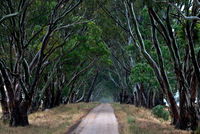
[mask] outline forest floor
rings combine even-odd
[[[25,127],[21,127],[13,128],[10,127],[6,124],[2,123],[2,121],[0,121],[0,134],[61,134],[65,133],[75,124],[85,116],[86,116],[89,111],[99,104],[100,103],[78,103],[76,104],[61,105],[58,107],[56,107],[48,110],[42,111],[37,112],[29,115],[29,121],[30,125]],[[0,114],[1,116],[1,112],[0,110]]]
[[[151,110],[140,107],[141,108],[136,107],[132,105],[124,104],[113,103],[112,106],[114,108],[115,114],[118,120],[119,128],[119,130],[120,134],[191,134],[191,132],[187,131],[183,131],[175,129],[174,126],[170,125],[170,121],[164,121],[163,119],[157,118],[152,115]]]

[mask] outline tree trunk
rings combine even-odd
[[[0,62],[0,69],[3,79],[2,83],[5,83],[3,84],[6,88],[6,89],[8,96],[9,101],[8,104],[9,111],[13,111],[12,110],[14,103],[14,95],[12,87],[12,83],[10,78],[5,68],[6,68],[2,62]]]
[[[169,103],[171,111],[171,117],[172,117],[175,124],[178,119],[179,115],[177,105],[172,92],[170,87],[163,78],[166,75],[161,74],[162,69],[160,71],[160,69],[157,64],[153,59],[147,52],[145,48],[145,46],[144,41],[140,32],[138,24],[134,10],[132,2],[131,4],[128,4],[129,8],[130,8],[131,14],[133,18],[132,20],[135,31],[136,34],[139,42],[140,46],[138,44],[135,39],[133,34],[132,29],[129,28],[131,36],[134,42],[136,47],[147,61],[148,63],[152,68],[153,69],[160,86],[163,93],[164,94],[166,95],[167,102]],[[162,64],[162,59],[158,61],[160,61],[160,64]],[[151,10],[152,9],[148,10],[151,11]],[[161,65],[160,67],[162,67]]]
[[[150,110],[153,106],[153,92],[151,90],[148,92],[147,101],[147,108],[150,108]]]
[[[61,90],[58,88],[57,88],[54,102],[54,106],[59,106],[61,102]]]
[[[13,110],[11,111],[10,120],[10,126],[14,127],[19,126],[24,126],[29,125],[28,117],[28,113],[29,103],[26,101],[24,101],[19,104],[15,103]]]
[[[197,112],[195,107],[193,103],[192,102],[192,98],[190,102],[191,102],[190,106],[189,107],[186,101],[186,97],[184,87],[180,86],[179,92],[180,100],[180,116],[178,122],[176,124],[176,128],[182,129],[186,129],[190,128],[190,129],[194,130],[196,129],[198,125],[198,121]]]
[[[53,108],[54,106],[55,97],[54,88],[54,82],[52,82],[51,85],[50,94],[51,92],[50,104],[50,108]]]
[[[138,99],[139,98],[138,95],[138,91],[136,91],[134,93],[134,104],[137,108],[139,104]],[[136,90],[137,90],[137,86],[136,85]]]
[[[122,100],[123,98],[123,94],[124,93],[120,92],[119,97],[120,104],[124,103],[123,102]]]
[[[43,100],[42,108],[43,112],[45,109],[49,109],[50,105],[50,101],[49,101],[51,97],[50,96],[50,92],[49,94],[50,90],[50,84],[45,90]]]
[[[2,119],[3,121],[7,121],[5,120],[9,119],[9,111],[8,107],[6,94],[2,83],[1,82],[0,80],[0,88],[1,98],[0,102],[1,100],[2,113],[2,117],[0,119]],[[1,81],[1,77],[0,79]]]
[[[138,87],[139,91],[139,106],[142,106],[142,95],[143,89],[143,85],[141,84],[139,89]]]
[[[31,113],[36,112],[39,108],[41,104],[40,93],[38,92],[36,92],[34,98],[33,96],[33,101],[32,101],[30,109],[29,108],[29,113]]]
[[[152,107],[156,106],[155,105],[156,92],[154,90],[152,97]]]
[[[98,72],[97,70],[94,78],[92,82],[92,84],[89,90],[88,94],[86,98],[86,102],[89,102],[90,100],[90,98],[94,90],[95,82],[97,80]]]

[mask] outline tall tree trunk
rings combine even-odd
[[[178,108],[172,92],[170,88],[165,87],[164,83],[166,84],[160,71],[160,69],[157,64],[153,59],[147,52],[145,46],[144,41],[140,32],[138,24],[134,10],[133,5],[133,3],[127,3],[125,4],[126,8],[126,12],[128,13],[128,10],[132,13],[129,14],[131,14],[133,18],[132,20],[134,28],[139,44],[137,42],[135,38],[135,35],[133,35],[133,32],[130,25],[130,19],[128,18],[128,14],[127,16],[126,14],[129,27],[129,32],[133,40],[136,47],[147,61],[148,63],[152,68],[153,69],[160,86],[163,93],[164,94],[166,95],[166,99],[169,104],[170,108],[172,112],[171,116],[173,119],[173,123],[176,123],[177,119],[178,121],[179,115]],[[127,5],[129,6],[129,9],[128,9]]]
[[[95,82],[97,80],[98,72],[97,70],[95,76],[93,80],[90,88],[86,98],[86,102],[89,102],[90,100],[90,98],[94,90]]]
[[[54,85],[54,81],[52,81],[51,84],[50,90],[51,94],[50,103],[50,108],[53,108],[54,106],[55,97],[54,88],[55,90]]]
[[[9,119],[9,111],[7,101],[6,93],[5,92],[3,83],[1,75],[0,76],[0,90],[1,98],[0,102],[1,100],[2,113],[2,117],[0,119],[5,120]]]
[[[41,104],[40,93],[41,92],[36,91],[35,96],[33,98],[30,109],[29,108],[29,113],[31,113],[36,112],[39,108]]]
[[[68,97],[68,99],[67,103],[72,103],[74,93],[73,89],[74,91],[75,83],[77,79],[74,79],[74,81],[72,83]]]
[[[138,88],[139,90],[139,106],[143,106],[144,105],[143,98],[143,89],[144,91],[143,87],[144,88],[143,84],[140,84],[140,88]]]
[[[50,105],[49,99],[50,101],[50,95],[49,97],[50,93],[49,95],[50,86],[50,84],[45,90],[43,99],[42,110],[48,109]]]
[[[147,108],[151,108],[150,109],[153,107],[153,93],[150,89],[147,96]]]
[[[61,96],[62,98],[61,94],[61,90],[58,88],[57,87],[56,91],[54,103],[54,106],[59,106],[61,102]]]
[[[157,34],[155,29],[155,25],[154,18],[156,21],[161,27],[164,33],[167,33],[166,28],[165,30],[164,26],[158,17],[155,13],[152,8],[149,8],[149,13],[152,26],[153,42],[154,45],[156,49],[156,53],[158,58],[160,70],[163,82],[164,82],[164,86],[165,86],[167,90],[164,92],[163,93],[164,95],[165,93],[167,97],[166,98],[170,106],[171,111],[170,114],[171,112],[171,117],[173,117],[172,122],[174,125],[178,121],[179,115],[178,109],[170,86],[169,81],[167,77],[166,73],[164,69],[164,62],[161,49],[160,50],[159,43],[157,38]],[[174,54],[173,54],[171,49],[173,49],[169,46],[170,53],[174,58]],[[162,86],[161,87],[162,89]]]

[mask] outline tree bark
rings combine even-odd
[[[59,106],[61,102],[61,90],[58,88],[57,88],[55,96],[54,105],[55,106]]]
[[[2,111],[2,115],[0,119],[3,119],[1,120],[5,121],[9,119],[9,111],[8,107],[6,94],[4,88],[2,79],[0,74],[0,87],[1,101],[0,99],[1,103]]]
[[[15,103],[13,110],[12,112],[11,110],[10,125],[10,126],[15,127],[20,126],[24,126],[29,125],[28,116],[28,110],[30,103],[26,101],[24,101],[19,104]]]
[[[98,71],[97,69],[95,76],[93,80],[90,88],[88,94],[86,98],[86,102],[89,102],[90,100],[90,98],[94,90],[95,82],[97,79],[98,75]]]

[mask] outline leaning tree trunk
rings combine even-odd
[[[145,46],[144,41],[140,32],[138,24],[134,10],[133,5],[133,3],[129,4],[128,2],[126,5],[125,3],[127,16],[127,20],[129,27],[129,31],[132,38],[136,47],[147,61],[148,63],[152,68],[153,69],[160,86],[162,90],[163,94],[167,95],[166,96],[167,102],[169,103],[171,111],[171,117],[173,118],[174,124],[177,121],[179,116],[178,109],[177,105],[170,87],[169,84],[168,86],[165,80],[163,80],[164,75],[160,72],[162,69],[160,71],[160,68],[161,66],[158,66],[156,62],[153,59],[147,52]],[[135,35],[134,37],[133,32],[130,25],[130,19],[128,17],[128,11],[132,12],[130,13],[133,18],[132,20],[134,29],[139,43],[135,40]],[[162,59],[158,61],[160,61],[160,65],[162,64]],[[129,6],[129,10],[128,8]]]
[[[97,80],[98,72],[99,71],[97,71],[94,78],[92,82],[92,84],[89,90],[88,94],[86,98],[86,102],[89,102],[90,100],[90,98],[94,90],[95,82]]]

